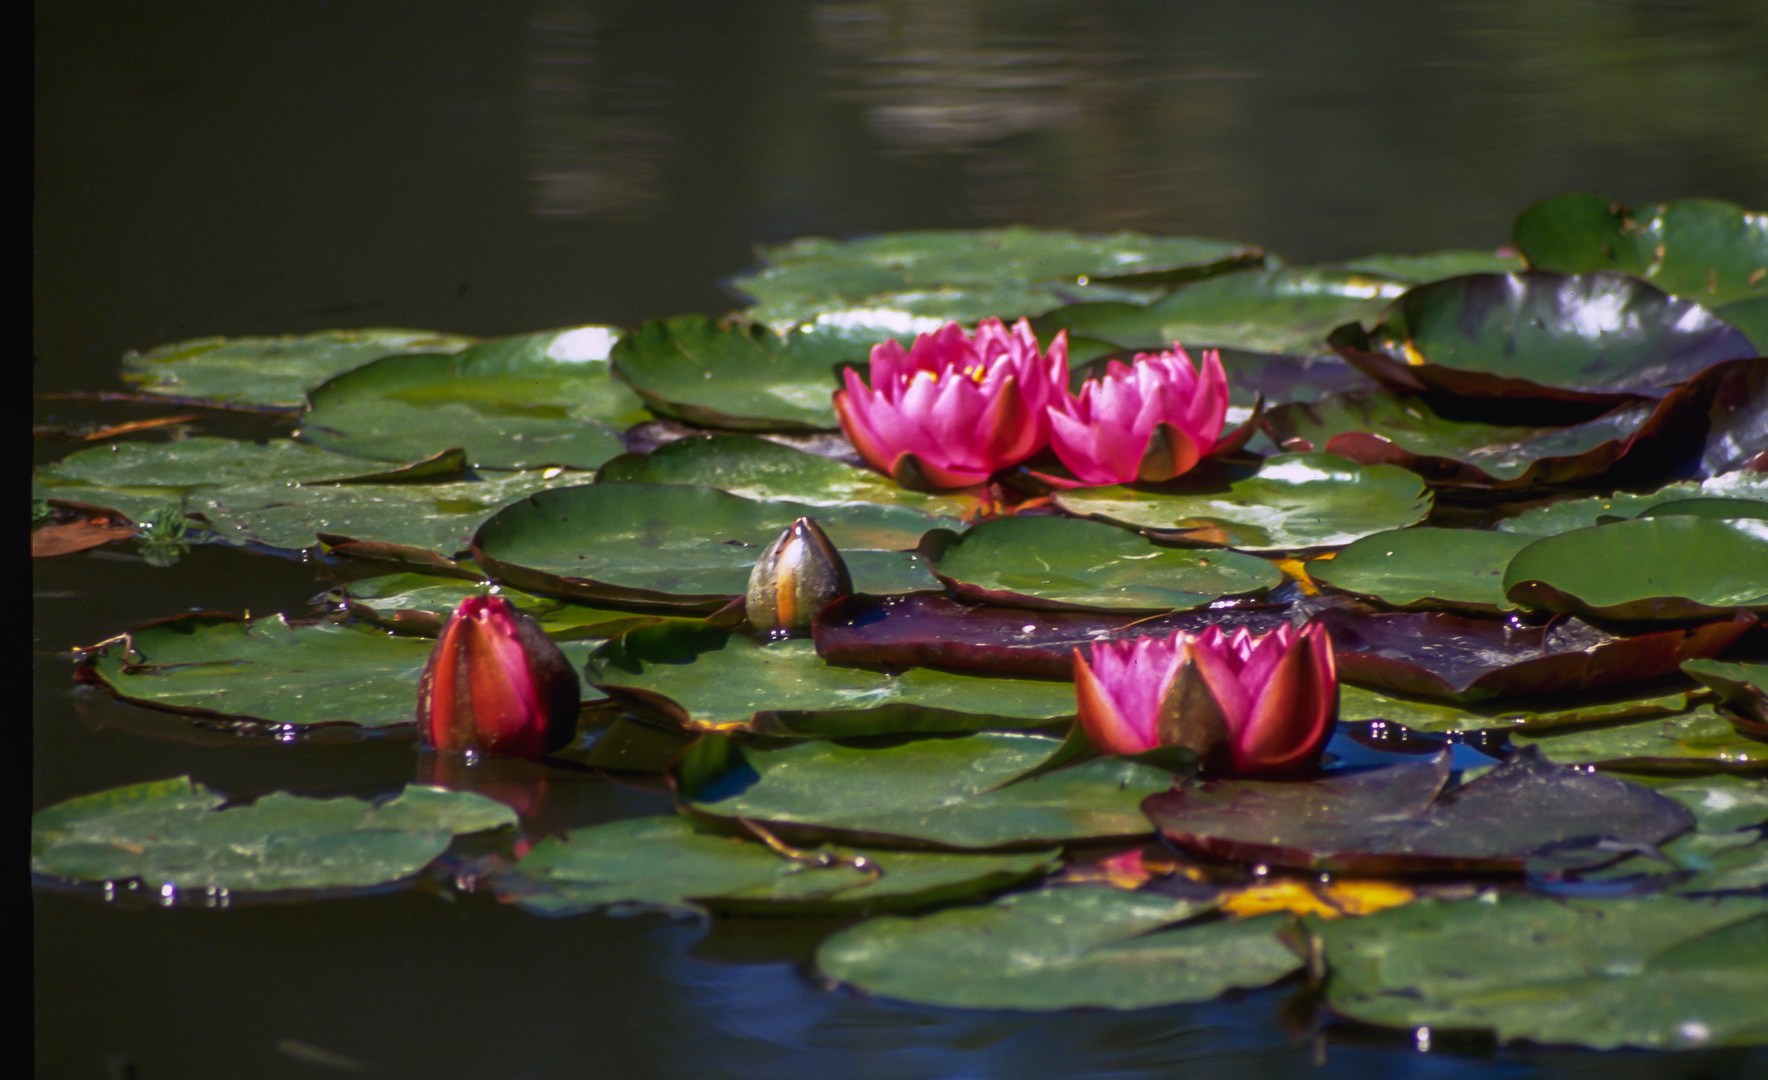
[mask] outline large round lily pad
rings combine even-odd
[[[1308,932],[1322,941],[1327,972],[1327,1002],[1334,1011],[1355,1020],[1409,1030],[1490,1030],[1501,1043],[1517,1040],[1607,1048],[1626,1046],[1677,1049],[1758,1043],[1768,1025],[1768,995],[1760,994],[1761,974],[1768,961],[1768,901],[1760,898],[1687,899],[1665,896],[1629,899],[1589,900],[1495,895],[1466,902],[1426,900],[1355,919],[1309,922]]]
[[[1757,350],[1746,336],[1692,301],[1673,297],[1638,279],[1610,272],[1570,276],[1539,271],[1514,274],[1475,274],[1416,287],[1395,300],[1372,331],[1350,323],[1333,332],[1329,342],[1343,357],[1389,388],[1406,391],[1441,390],[1473,397],[1516,397],[1619,402],[1627,395],[1658,396],[1720,361],[1756,356]]]
[[[225,403],[299,409],[307,392],[333,376],[385,356],[412,353],[453,353],[472,345],[474,338],[422,330],[363,329],[322,331],[303,335],[234,338],[212,337],[161,345],[144,353],[132,352],[123,357],[124,378],[146,392]]]
[[[890,916],[874,919],[831,936],[817,951],[817,966],[827,975],[875,995],[926,1004],[973,1008],[1043,1010],[1094,1007],[1133,1009],[1209,1000],[1234,987],[1251,988],[1266,985],[1299,968],[1301,960],[1276,937],[1284,920],[1276,917],[1176,925],[1210,909],[1206,903],[1093,886],[1046,889],[1012,896],[986,906],[958,909],[919,918]]]
[[[1422,481],[1412,472],[1390,465],[1361,466],[1331,454],[1283,454],[1266,459],[1256,472],[1225,483],[1191,477],[1162,486],[1086,488],[1058,493],[1054,501],[1067,512],[1113,522],[1190,543],[1225,546],[1254,551],[1282,551],[1346,544],[1365,535],[1417,523],[1429,513],[1432,501]]]
[[[1105,301],[1079,304],[1053,311],[1037,320],[1040,337],[1064,328],[1071,334],[1109,342],[1124,348],[1169,349],[1176,342],[1189,349],[1201,346],[1220,346],[1265,353],[1309,355],[1326,351],[1326,334],[1346,322],[1375,319],[1389,301],[1406,291],[1406,282],[1361,271],[1325,269],[1280,269],[1227,274],[1183,287],[1149,305]]]
[[[745,592],[754,562],[769,544],[800,515],[816,518],[845,557],[858,591],[888,593],[938,587],[910,549],[927,528],[952,522],[905,508],[868,505],[817,507],[787,501],[756,501],[705,487],[632,483],[604,483],[551,490],[513,504],[486,521],[473,540],[474,557],[493,575],[520,588],[579,600],[712,609]]]
[[[1506,595],[1515,602],[1556,611],[1577,611],[1617,619],[1675,619],[1724,615],[1739,607],[1768,612],[1768,524],[1758,519],[1726,519],[1668,513],[1579,530],[1541,539],[1518,552],[1503,575]]]
[[[517,817],[507,806],[476,794],[409,785],[397,798],[378,806],[355,798],[316,799],[275,792],[247,805],[222,809],[226,798],[182,777],[119,788],[66,801],[32,816],[32,873],[85,882],[140,880],[171,900],[179,889],[231,892],[353,888],[383,884],[412,876],[447,849],[454,835],[514,825]]]
[[[1019,516],[986,520],[961,534],[937,529],[924,536],[919,552],[933,573],[957,594],[988,602],[1028,608],[1130,610],[1156,611],[1196,607],[1227,595],[1245,595],[1281,585],[1282,573],[1269,561],[1232,551],[1202,552],[1161,547],[1132,532],[1098,522],[1055,517]]]
[[[739,818],[756,819],[785,836],[838,837],[865,844],[887,837],[889,844],[956,849],[1036,849],[1079,839],[1144,836],[1152,828],[1140,809],[1141,799],[1171,787],[1171,773],[1120,758],[1098,759],[1011,783],[1051,758],[1063,740],[1034,734],[985,732],[956,738],[929,738],[882,748],[812,740],[773,750],[741,745],[739,761],[691,793],[692,811],[732,821]]]
[[[996,727],[1043,727],[1074,715],[1074,688],[1067,682],[979,677],[915,667],[894,676],[873,670],[834,666],[819,658],[811,641],[791,640],[758,644],[741,635],[702,625],[675,622],[631,631],[598,648],[588,659],[587,681],[639,711],[659,712],[682,725],[723,728],[741,724],[765,732],[841,737],[923,731],[960,731]]]
[[[1749,298],[1768,297],[1768,213],[1748,212],[1734,204],[1714,199],[1688,199],[1630,209],[1587,194],[1565,194],[1537,203],[1521,213],[1514,227],[1514,244],[1533,268],[1570,274],[1612,269],[1647,280],[1664,290],[1711,307]]]
[[[1428,604],[1489,608],[1510,606],[1503,593],[1503,573],[1511,558],[1534,540],[1526,536],[1475,529],[1411,528],[1375,534],[1356,541],[1330,559],[1312,561],[1308,566],[1311,577],[1342,590],[1375,597],[1393,606]]]
[[[403,461],[427,457],[451,446],[464,448],[472,465],[484,468],[595,467],[624,450],[618,431],[648,417],[641,400],[611,376],[606,354],[618,335],[608,327],[588,326],[481,343],[454,355],[406,355],[389,357],[333,378],[311,391],[301,433],[307,441],[343,453],[382,460]]]
[[[808,854],[831,856],[829,865],[786,858],[753,839],[698,832],[681,816],[616,821],[580,829],[540,842],[500,884],[500,889],[529,909],[555,916],[613,905],[777,915],[852,913],[905,910],[993,893],[1049,872],[1059,865],[1058,852],[994,855],[820,848]],[[855,868],[854,858],[863,857],[875,870]]]

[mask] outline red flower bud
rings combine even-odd
[[[561,749],[574,736],[581,684],[569,661],[539,626],[498,596],[482,596],[465,599],[445,623],[419,683],[417,713],[420,732],[429,746],[441,752],[536,757]]]

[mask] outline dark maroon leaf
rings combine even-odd
[[[1531,747],[1471,783],[1445,790],[1452,773],[1447,750],[1424,760],[1302,782],[1185,779],[1169,792],[1145,799],[1142,807],[1168,840],[1183,848],[1219,858],[1312,870],[1372,874],[1450,871],[1521,872],[1533,856],[1564,860],[1576,852],[1607,862],[1641,846],[1655,846],[1693,827],[1693,815],[1677,802],[1615,777],[1553,764]]]

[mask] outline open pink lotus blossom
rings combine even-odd
[[[1313,622],[1299,632],[1289,625],[1257,637],[1242,629],[1230,635],[1213,626],[1201,633],[1094,642],[1090,662],[1075,649],[1075,673],[1079,719],[1094,747],[1108,754],[1133,754],[1164,746],[1183,746],[1194,751],[1207,771],[1253,776],[1294,775],[1315,769],[1338,713],[1335,662],[1325,627]]]
[[[419,733],[431,748],[444,753],[537,757],[561,749],[575,733],[581,686],[570,662],[536,622],[496,595],[466,597],[444,624],[419,682],[417,713]]]
[[[1086,381],[1077,397],[1063,391],[1051,408],[1051,447],[1082,485],[1103,485],[1137,481],[1162,482],[1189,471],[1205,456],[1229,448],[1221,436],[1229,400],[1226,376],[1217,350],[1205,350],[1200,371],[1181,347],[1172,351],[1135,356],[1133,366],[1111,360],[1104,378]]]
[[[872,349],[869,388],[851,368],[845,374],[845,388],[834,393],[834,406],[847,437],[865,459],[907,488],[950,489],[980,484],[998,470],[1015,465],[1040,450],[1049,439],[1048,407],[1064,390],[1068,373],[1066,332],[1059,333],[1044,354],[1026,321],[1022,319],[1010,331],[996,318],[981,322],[972,339],[956,322],[918,338],[906,353],[894,340],[881,343]]]

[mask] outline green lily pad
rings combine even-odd
[[[1546,505],[1532,507],[1496,523],[1494,527],[1501,531],[1548,536],[1637,517],[1656,506],[1712,498],[1750,499],[1768,507],[1768,474],[1735,472],[1700,482],[1674,483],[1648,494],[1617,492],[1611,495],[1559,500]],[[1736,516],[1760,516],[1740,512]]]
[[[122,442],[80,450],[37,470],[33,487],[51,496],[103,504],[138,517],[155,507],[183,504],[186,494],[197,487],[272,481],[290,483],[352,476],[363,472],[361,461],[285,439],[278,439],[262,444],[199,435],[172,443]]]
[[[1069,513],[1108,521],[1189,543],[1226,546],[1252,551],[1278,551],[1342,545],[1370,534],[1421,522],[1429,512],[1433,501],[1421,480],[1412,472],[1390,465],[1361,466],[1332,454],[1283,454],[1266,459],[1256,472],[1224,484],[1188,478],[1157,488],[1119,486],[1081,489],[1057,493],[1055,503]]]
[[[696,315],[648,322],[615,344],[610,358],[614,369],[657,413],[704,426],[732,430],[785,431],[833,430],[838,427],[831,394],[842,385],[836,369],[843,364],[862,366],[868,363],[870,346],[844,333],[828,333],[819,328],[795,329],[781,335],[763,326],[720,321]]]
[[[1565,194],[1538,203],[1525,210],[1514,226],[1514,244],[1533,268],[1571,274],[1613,269],[1651,282],[1663,290],[1711,306],[1768,295],[1768,214],[1748,212],[1734,204],[1714,199],[1688,199],[1630,209],[1587,194]]]
[[[1282,573],[1269,561],[1232,551],[1199,552],[1160,547],[1132,532],[1098,522],[1056,517],[1014,516],[985,521],[960,534],[944,529],[928,532],[919,551],[932,572],[955,593],[987,602],[1030,608],[1162,611],[1197,607],[1226,595],[1245,595],[1281,585]]]
[[[1142,799],[1171,787],[1172,777],[1166,770],[1118,758],[1097,759],[1010,784],[1047,760],[1064,744],[1061,739],[1026,733],[986,732],[960,737],[923,739],[893,746],[867,747],[812,739],[774,750],[739,745],[739,759],[730,769],[689,793],[692,811],[726,819],[753,818],[785,836],[801,835],[955,849],[1035,849],[1082,839],[1144,836],[1153,829],[1139,807]]]
[[[1768,354],[1768,297],[1759,297],[1726,304],[1716,309],[1715,313],[1721,320],[1744,333],[1756,346],[1759,352]]]
[[[1596,419],[1574,425],[1520,426],[1444,417],[1422,397],[1388,391],[1368,391],[1337,395],[1314,402],[1283,404],[1265,414],[1272,440],[1289,447],[1296,438],[1310,446],[1368,464],[1388,463],[1414,470],[1438,485],[1514,488],[1553,483],[1563,483],[1603,473],[1628,450],[1628,440],[1655,415],[1651,403],[1624,404]]]
[[[1608,1049],[1623,1046],[1673,1049],[1758,1043],[1768,1031],[1768,995],[1760,994],[1761,974],[1768,961],[1768,901],[1755,898],[1687,899],[1665,896],[1605,901],[1494,895],[1471,901],[1423,900],[1355,919],[1308,921],[1308,932],[1324,946],[1327,1002],[1334,1012],[1359,1021],[1405,1029],[1485,1029],[1504,1042],[1522,1040]]]
[[[1275,916],[1246,920],[1220,920],[1173,926],[1210,909],[1207,903],[1093,886],[1045,889],[1011,896],[986,906],[957,909],[918,918],[885,916],[836,933],[817,950],[816,962],[822,973],[878,996],[938,1006],[1042,1011],[1086,1007],[1133,1009],[1211,1000],[1229,989],[1265,986],[1300,968],[1300,961],[1276,936],[1285,919]]]
[[[1696,706],[1700,691],[1623,696],[1579,694],[1576,701],[1568,701],[1563,694],[1552,698],[1508,699],[1494,703],[1461,704],[1404,698],[1340,682],[1339,718],[1346,721],[1387,720],[1420,731],[1449,732],[1512,728],[1530,732],[1592,723],[1660,719],[1686,713]]]
[[[1690,833],[1663,847],[1662,851],[1679,869],[1693,875],[1673,886],[1673,892],[1702,894],[1761,890],[1768,886],[1768,842],[1759,828],[1751,828],[1728,833]]]
[[[61,803],[32,816],[32,872],[74,881],[115,882],[138,879],[171,901],[178,890],[205,889],[212,893],[367,887],[409,878],[446,850],[454,835],[516,825],[516,814],[505,805],[476,794],[409,785],[397,798],[378,806],[355,798],[316,799],[275,792],[248,805],[222,809],[224,797],[182,777],[113,789]]]
[[[1376,254],[1333,264],[1333,268],[1384,276],[1413,283],[1422,284],[1473,273],[1510,273],[1525,269],[1524,260],[1518,255],[1476,250],[1447,250],[1420,254]]]
[[[1534,734],[1512,733],[1512,742],[1518,746],[1535,745],[1551,760],[1563,764],[1589,764],[1616,771],[1639,770],[1682,771],[1719,768],[1759,770],[1768,766],[1768,744],[1738,732],[1733,724],[1707,704],[1685,713],[1662,718],[1610,723]]]
[[[1040,337],[1060,331],[1109,342],[1124,348],[1169,349],[1176,342],[1187,348],[1218,346],[1267,353],[1310,355],[1326,351],[1326,334],[1346,322],[1377,318],[1388,302],[1406,291],[1406,283],[1366,272],[1328,269],[1277,269],[1229,274],[1188,285],[1153,303],[1093,302],[1057,309],[1037,319]]]
[[[1681,666],[1684,672],[1716,692],[1725,706],[1737,714],[1761,723],[1768,723],[1768,663],[1754,662],[1729,663],[1716,660],[1685,661]]]
[[[677,439],[645,454],[626,455],[606,463],[598,473],[596,480],[707,486],[752,499],[787,499],[815,506],[832,506],[858,503],[903,506],[929,514],[961,517],[977,509],[978,500],[906,490],[879,473],[750,435],[722,434]]]
[[[834,309],[878,309],[971,322],[987,317],[1012,318],[1035,315],[1063,304],[1074,286],[1093,281],[1155,284],[1194,279],[1264,263],[1263,253],[1257,247],[1188,237],[1153,237],[1129,232],[1091,237],[1062,230],[1017,228],[904,232],[844,241],[808,237],[758,251],[764,268],[733,280],[730,285],[757,302],[753,317],[768,324],[805,322]]]
[[[750,500],[708,487],[630,483],[603,483],[544,491],[505,508],[483,524],[473,542],[474,558],[498,579],[525,590],[592,602],[613,601],[681,608],[713,609],[744,593],[754,563],[764,548],[799,516],[815,517],[842,553],[858,591],[886,594],[938,587],[910,549],[926,529],[952,522],[903,507],[860,505],[817,507],[794,502]]]
[[[963,731],[991,728],[1043,727],[1072,717],[1076,707],[1071,683],[965,675],[916,667],[891,676],[874,670],[833,666],[820,659],[809,640],[772,641],[761,645],[744,636],[700,624],[677,622],[627,632],[592,652],[586,670],[587,681],[637,710],[659,712],[679,725],[725,728],[737,724],[770,733],[843,737],[922,731]]]
[[[1725,833],[1768,823],[1768,780],[1721,773],[1677,780],[1657,787],[1658,793],[1677,800],[1694,813],[1700,830],[1711,833]]]
[[[1484,530],[1418,527],[1379,533],[1357,540],[1331,558],[1309,562],[1307,571],[1315,579],[1342,590],[1376,598],[1398,607],[1423,604],[1486,608],[1510,607],[1502,588],[1505,568],[1517,552],[1535,541],[1532,537]]]
[[[994,893],[1048,873],[1060,865],[1059,851],[1024,854],[977,854],[819,849],[810,854],[833,856],[830,866],[818,866],[785,858],[752,839],[698,832],[680,816],[620,820],[580,829],[540,842],[516,866],[517,879],[502,882],[503,889],[525,907],[549,915],[577,913],[607,906],[641,906],[692,911],[707,909],[743,914],[804,915],[904,910]],[[851,861],[861,855],[875,870],[856,869]]]
[[[1753,519],[1730,520],[1687,515],[1665,515],[1593,527],[1543,538],[1520,551],[1511,561],[1502,579],[1506,596],[1521,604],[1558,611],[1577,611],[1617,619],[1684,618],[1725,615],[1737,607],[1768,611],[1768,525]]]
[[[364,329],[323,331],[311,334],[261,338],[205,338],[162,345],[144,353],[132,352],[123,356],[124,378],[145,392],[231,404],[292,408],[303,406],[306,392],[336,375],[388,355],[412,353],[453,353],[472,345],[476,338],[420,330]]]
[[[466,598],[488,592],[486,585],[456,578],[413,572],[356,580],[336,590],[348,612],[406,634],[436,636],[442,622]],[[558,640],[594,640],[610,638],[629,629],[657,622],[662,616],[590,607],[548,597],[537,596],[506,586],[493,588],[498,595],[535,620],[546,633]]]
[[[1628,394],[1657,397],[1721,361],[1756,356],[1756,347],[1742,334],[1694,302],[1671,296],[1638,279],[1610,272],[1570,276],[1541,272],[1502,275],[1476,274],[1414,287],[1392,303],[1372,331],[1350,323],[1333,332],[1328,341],[1344,358],[1387,387],[1403,391],[1439,390],[1470,397],[1527,398],[1622,402]]]
[[[449,447],[464,447],[471,463],[479,468],[595,467],[624,450],[618,430],[648,418],[641,399],[611,376],[606,356],[618,333],[606,327],[588,326],[481,343],[454,355],[407,355],[387,357],[329,380],[311,392],[300,435],[308,441],[344,454],[398,462],[425,457]]]

